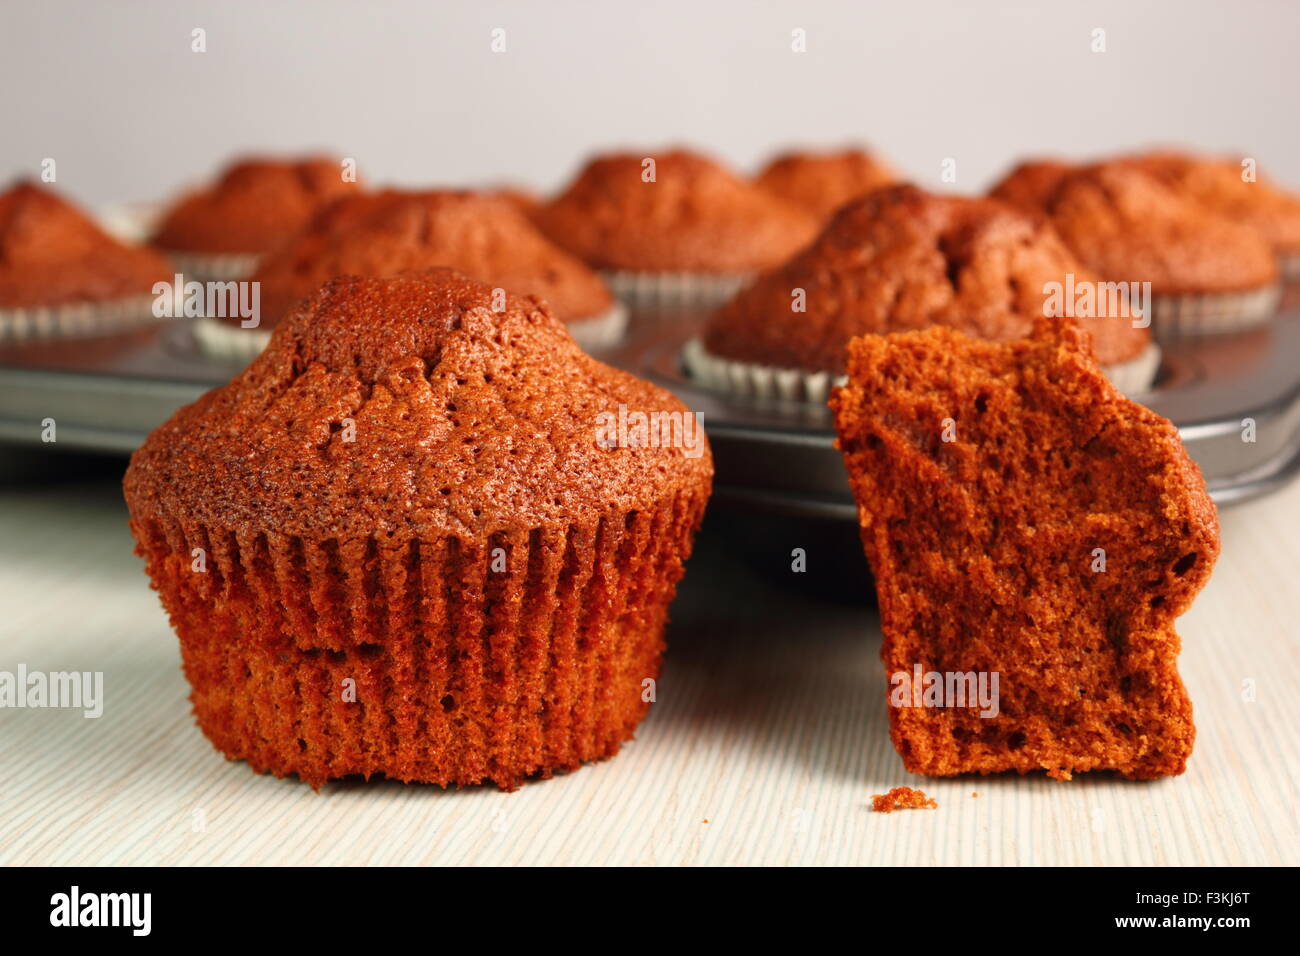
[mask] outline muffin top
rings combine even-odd
[[[846,344],[854,336],[915,330],[934,325],[948,326],[976,337],[995,340],[1024,337],[1046,309],[1045,283],[1096,281],[1042,219],[997,201],[929,194],[910,184],[882,189],[845,205],[811,246],[786,264],[763,275],[713,315],[704,334],[705,347],[714,354],[740,361],[813,371],[844,372]],[[1079,320],[1090,331],[1097,360],[1106,365],[1137,357],[1150,341],[1149,330],[1134,327],[1131,315]],[[800,289],[804,311],[795,310]]]
[[[846,149],[840,151],[820,153],[800,152],[787,153],[775,158],[762,170],[757,179],[759,185],[773,194],[802,208],[821,220],[827,219],[844,203],[899,180],[895,172],[873,155],[860,149]]]
[[[547,302],[562,321],[591,318],[608,311],[615,304],[605,285],[591,269],[547,240],[507,198],[466,192],[411,192],[391,190],[342,198],[321,211],[303,232],[262,260],[251,279],[261,283],[263,327],[272,327],[325,281],[337,275],[385,275],[440,266],[450,267],[478,280],[523,294],[535,294]]]
[[[1300,198],[1281,190],[1262,178],[1244,181],[1241,161],[1233,158],[1207,158],[1172,152],[1153,152],[1129,158],[1129,162],[1159,178],[1181,195],[1188,197],[1210,211],[1259,232],[1279,253],[1300,252]]]
[[[681,149],[652,156],[630,153],[601,157],[588,164],[564,193],[538,210],[534,219],[550,238],[596,268],[641,271],[680,271],[719,275],[745,273],[778,264],[812,239],[817,229],[816,217],[737,176],[713,160]],[[649,160],[654,159],[654,180],[649,182]]]
[[[1130,162],[1120,161],[1045,172],[1038,163],[1020,167],[992,190],[992,195],[1045,213],[1078,258],[1108,281],[1150,282],[1155,294],[1190,295],[1243,291],[1270,285],[1278,278],[1272,247],[1258,234],[1211,211]]]
[[[163,257],[151,249],[131,246],[112,237],[80,210],[44,187],[23,180],[0,195],[0,308],[20,308],[104,301],[151,294],[153,283],[172,279],[171,270]]]
[[[375,536],[381,543],[568,526],[659,505],[680,491],[697,492],[711,480],[711,458],[699,432],[694,451],[680,443],[602,445],[602,416],[656,412],[689,416],[686,407],[666,391],[584,355],[545,303],[531,296],[506,295],[503,311],[494,311],[494,289],[444,268],[392,277],[338,277],[328,282],[277,329],[267,349],[236,378],[175,413],[134,454],[123,485],[134,518],[162,517],[246,533],[278,533],[339,540]]]
[[[303,228],[317,210],[334,198],[359,191],[358,183],[343,181],[341,163],[333,159],[316,157],[295,161],[248,159],[231,164],[213,185],[185,195],[165,213],[151,242],[159,248],[186,252],[254,254],[267,252]]]

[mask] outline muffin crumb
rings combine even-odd
[[[934,799],[928,798],[922,790],[904,786],[890,789],[885,795],[872,795],[872,812],[889,813],[899,809],[937,809],[938,805]]]

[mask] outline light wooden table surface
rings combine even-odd
[[[877,618],[870,607],[817,601],[757,574],[724,537],[706,535],[674,610],[668,661],[652,714],[617,758],[567,776],[527,785],[515,793],[358,782],[330,785],[317,794],[298,782],[261,776],[216,754],[192,723],[175,639],[132,551],[119,492],[111,480],[36,490],[0,486],[0,669],[104,671],[106,710],[99,720],[68,711],[0,709],[0,863],[11,864],[566,864],[1296,864],[1299,689],[1300,487],[1223,512],[1223,553],[1212,581],[1179,626],[1185,642],[1180,665],[1194,702],[1199,735],[1188,773],[1180,778],[1145,784],[1085,775],[1069,783],[1018,777],[922,780],[905,773],[887,738]],[[869,813],[869,796],[901,783],[921,786],[940,803],[937,811]],[[1243,699],[1244,681],[1254,681],[1255,699]]]

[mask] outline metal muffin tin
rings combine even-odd
[[[239,368],[201,353],[186,320],[174,320],[111,337],[10,343],[0,348],[0,441],[40,446],[46,418],[56,421],[56,447],[126,454],[178,407],[230,378]],[[1176,424],[1190,453],[1201,466],[1215,501],[1225,504],[1265,494],[1300,473],[1300,307],[1291,304],[1268,325],[1253,331],[1166,343],[1155,388],[1138,399]],[[827,408],[799,403],[738,398],[707,390],[688,378],[679,359],[682,345],[700,330],[701,313],[634,313],[626,341],[614,348],[595,353],[603,360],[664,385],[702,415],[717,467],[716,495],[736,505],[798,517],[853,521],[856,514]],[[1242,441],[1244,419],[1255,421],[1255,442]]]

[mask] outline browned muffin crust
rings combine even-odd
[[[1263,177],[1248,182],[1242,179],[1243,170],[1240,159],[1197,157],[1177,152],[1150,152],[1125,160],[1156,176],[1180,194],[1196,202],[1209,211],[1257,232],[1269,242],[1277,253],[1288,255],[1300,252],[1300,198],[1282,190]]]
[[[292,236],[324,205],[334,199],[360,190],[356,182],[344,181],[339,160],[312,157],[294,162],[256,158],[239,161],[228,167],[213,185],[185,195],[165,213],[151,242],[160,249],[182,252],[224,253],[265,253]]]
[[[171,271],[163,257],[153,250],[125,244],[109,235],[88,216],[50,190],[22,180],[0,195],[0,309],[63,305],[82,302],[100,302],[150,294],[155,282],[171,280]]]
[[[1272,247],[1257,232],[1222,217],[1166,185],[1160,178],[1126,161],[1080,166],[1063,172],[1053,180],[1032,164],[1020,168],[992,189],[991,195],[1043,212],[1069,246],[1087,266],[1109,281],[1151,282],[1154,295],[1195,295],[1246,291],[1266,287],[1277,281],[1278,272]]]
[[[509,294],[503,311],[494,311],[494,289],[445,269],[394,277],[333,279],[277,329],[268,348],[235,380],[176,412],[133,456],[123,486],[139,551],[177,631],[197,721],[218,749],[265,772],[297,775],[313,785],[355,773],[456,786],[490,780],[507,789],[529,776],[549,776],[616,753],[650,706],[644,682],[657,676],[667,610],[710,491],[712,464],[706,445],[698,457],[672,444],[599,446],[598,416],[618,411],[688,413],[671,394],[586,357],[543,302]]]
[[[1045,307],[1044,285],[1074,274],[1076,282],[1095,281],[1043,220],[996,201],[929,194],[912,185],[902,185],[879,190],[842,208],[817,241],[785,265],[764,274],[713,315],[704,334],[705,347],[715,355],[749,363],[839,373],[844,369],[845,346],[852,337],[945,325],[981,338],[999,340],[1027,335]],[[1131,316],[1083,319],[1100,362],[1109,365],[1137,357],[1151,340],[1147,328],[1134,328]],[[805,312],[793,311],[795,290],[803,290]]]
[[[607,451],[594,445],[595,415],[623,403],[632,409],[684,409],[664,390],[586,357],[544,302],[508,293],[504,312],[493,312],[493,288],[443,269],[384,279],[347,276],[330,281],[277,329],[267,350],[234,380],[179,411],[136,452],[127,482],[128,499],[137,514],[185,514],[209,524],[303,535],[478,534],[592,517],[610,509],[632,510],[694,483],[709,471],[709,459],[686,460],[676,447]],[[343,417],[357,421],[356,441],[342,442],[337,433]]]
[[[263,328],[273,328],[291,309],[328,279],[341,275],[385,276],[442,265],[519,294],[532,294],[543,298],[563,321],[593,318],[610,311],[615,301],[594,271],[547,240],[509,200],[495,196],[451,191],[411,192],[393,190],[342,198],[320,212],[303,232],[263,259],[251,279],[260,283]]]
[[[873,154],[859,149],[846,149],[832,152],[791,152],[776,157],[762,170],[757,179],[758,185],[775,195],[807,211],[820,220],[825,220],[847,202],[882,187],[897,182],[899,178],[892,169]]]
[[[657,154],[623,154],[600,157],[588,164],[564,192],[536,212],[536,222],[551,239],[596,268],[617,270],[737,274],[773,266],[813,239],[818,225],[814,216],[775,197],[708,158],[681,149]],[[655,160],[655,182],[643,182],[643,160]]]
[[[850,346],[849,384],[832,395],[837,431],[858,506],[862,538],[876,582],[884,639],[882,655],[890,679],[890,733],[908,771],[931,775],[1045,770],[1054,778],[1100,768],[1143,779],[1183,772],[1195,735],[1191,706],[1175,665],[1180,641],[1172,625],[1208,579],[1219,550],[1218,519],[1199,470],[1187,455],[1173,424],[1119,394],[1094,365],[1078,328],[1042,321],[1036,338],[1000,344],[977,340],[947,328],[855,339]],[[953,674],[998,675],[996,709],[956,698],[919,699],[897,675],[912,677],[920,673]]]

